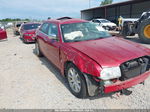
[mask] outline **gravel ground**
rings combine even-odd
[[[110,95],[106,95],[102,97],[98,96],[85,99],[78,99],[73,96],[69,91],[65,80],[60,74],[58,70],[45,58],[38,58],[34,53],[34,44],[23,44],[21,40],[17,37],[13,36],[12,32],[13,31],[9,30],[8,41],[1,41],[0,44],[0,108],[11,109],[150,109],[150,78],[147,79],[144,86],[142,85],[137,85],[129,90],[133,90],[133,94],[129,96],[122,95],[118,97],[116,94]],[[138,39],[133,39],[130,38],[128,39],[136,42],[139,42]],[[150,47],[150,45],[146,45],[144,46]]]

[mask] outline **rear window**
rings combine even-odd
[[[29,30],[36,29],[41,25],[39,24],[28,24],[23,26],[25,30]]]

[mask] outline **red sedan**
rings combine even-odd
[[[1,28],[0,29],[0,40],[7,39],[7,34],[5,30]]]
[[[42,24],[36,23],[26,23],[22,25],[20,30],[20,34],[21,36],[20,37],[23,41],[25,43],[35,42],[35,35],[36,29]]]
[[[95,25],[87,21],[79,19],[62,18],[58,20],[51,20],[45,21],[37,31],[36,38],[36,52],[38,56],[44,56],[48,58],[54,65],[60,69],[62,75],[67,79],[70,90],[75,96],[79,98],[83,98],[87,96],[93,96],[97,94],[104,94],[114,92],[120,92],[128,95],[132,92],[126,89],[135,85],[143,83],[147,79],[150,74],[149,68],[150,58],[150,49],[144,47],[136,43],[131,42],[117,37],[113,37],[105,31],[99,31]]]

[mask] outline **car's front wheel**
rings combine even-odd
[[[70,63],[67,67],[66,76],[67,74],[67,79],[70,90],[72,93],[74,95],[78,98],[85,98],[87,95],[87,90],[86,83],[85,79],[83,75],[80,71],[75,65],[71,63],[71,65]]]

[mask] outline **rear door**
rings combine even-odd
[[[48,31],[48,29],[49,23],[44,23],[40,28],[38,32],[37,33],[37,39],[39,40],[37,40],[40,46],[40,48],[43,54],[47,57],[48,56],[47,53],[48,55],[47,51],[48,53],[47,49],[46,44],[47,46]]]
[[[5,30],[0,28],[0,40],[8,38],[7,37],[7,35]]]

